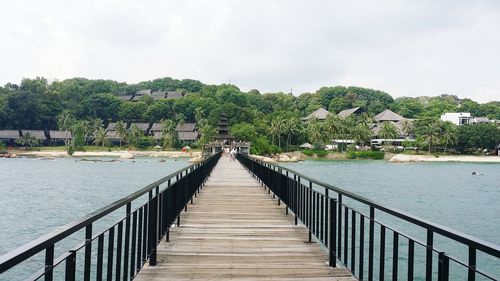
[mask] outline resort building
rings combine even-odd
[[[20,132],[17,130],[0,130],[0,141],[5,142],[3,143],[11,144],[15,143],[16,140],[19,139],[20,135]]]
[[[371,146],[380,146],[384,144],[389,144],[398,146],[402,145],[403,141],[414,141],[414,139],[404,134],[404,128],[406,125],[406,123],[411,123],[413,120],[407,119],[392,111],[386,108],[385,110],[373,117],[374,123],[371,129],[372,129],[373,138],[371,141]],[[390,122],[397,130],[398,134],[395,138],[389,139],[383,138],[380,136],[380,132],[384,123],[385,122]]]
[[[146,96],[150,96],[151,97],[156,101],[164,99],[176,99],[181,98],[185,96],[185,92],[183,91],[165,91],[161,90],[157,91],[147,90],[140,90],[131,95],[121,96],[119,97],[124,101],[130,101],[134,102],[139,101],[142,97]]]
[[[49,138],[52,144],[53,143],[63,143],[68,140],[72,139],[72,133],[69,131],[53,130],[49,130]]]
[[[458,113],[445,113],[441,116],[441,120],[444,121],[448,121],[458,126],[468,124],[472,124],[474,118],[470,115],[472,114],[464,112],[460,112]]]
[[[316,119],[320,121],[322,121],[326,120],[327,117],[332,114],[333,113],[331,113],[323,108],[320,108],[318,109],[302,119],[303,121],[307,121],[312,119]]]
[[[338,116],[342,118],[346,118],[352,115],[359,115],[365,112],[365,111],[363,108],[359,107],[354,107],[356,108],[347,109],[342,111],[338,113]]]
[[[184,123],[182,124],[178,124],[176,128],[176,131],[178,135],[178,139],[182,142],[184,143],[189,142],[194,142],[198,140],[199,136],[199,134],[197,130],[196,123]]]
[[[385,122],[385,121],[398,122],[404,120],[405,118],[388,109],[385,109],[385,110],[378,114],[374,116],[373,120],[378,123]]]

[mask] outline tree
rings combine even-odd
[[[162,144],[164,148],[171,148],[175,142],[177,138],[176,131],[176,126],[174,121],[169,119],[167,119],[163,121],[163,129],[161,134],[162,138]]]
[[[368,125],[364,123],[359,123],[354,131],[353,138],[356,142],[364,145],[366,142],[370,141],[370,140],[372,136],[372,132]]]
[[[129,143],[135,146],[136,145],[137,145],[138,140],[145,135],[143,131],[135,124],[133,124],[130,129],[128,136]]]
[[[438,120],[434,120],[433,122],[429,122],[423,129],[421,132],[421,136],[423,140],[424,143],[427,144],[428,148],[428,154],[430,154],[432,150],[432,146],[437,143],[440,137],[442,130],[442,121]]]
[[[120,147],[122,147],[122,142],[127,142],[127,135],[128,133],[126,128],[126,124],[122,121],[118,121],[115,125],[115,129],[116,133],[120,140]]]
[[[93,143],[98,146],[103,146],[101,147],[109,146],[109,140],[107,137],[106,132],[104,128],[100,127],[95,133],[95,135]]]
[[[255,129],[253,125],[246,123],[241,123],[231,126],[230,130],[230,134],[237,139],[243,141],[253,141],[257,136],[257,134]]]
[[[446,150],[449,145],[454,145],[457,143],[458,139],[457,130],[457,126],[450,122],[444,122],[443,125],[443,129],[441,137],[441,142],[445,145],[443,153],[444,156],[446,154]]]
[[[319,145],[323,143],[323,141],[324,137],[322,133],[323,129],[322,123],[320,122],[315,118],[309,120],[308,127],[309,140],[315,145]]]
[[[200,131],[201,135],[199,142],[201,145],[208,143],[208,142],[217,132],[216,128],[212,126],[206,122],[204,122],[199,131]]]
[[[390,122],[386,121],[384,122],[383,122],[379,132],[378,135],[381,139],[393,139],[397,137],[399,133],[398,132],[396,127]]]
[[[41,142],[29,133],[25,133],[24,135],[18,138],[15,142],[20,145],[22,146],[29,147],[38,146],[40,143]]]
[[[278,117],[272,121],[271,120],[271,124],[269,132],[272,138],[272,144],[274,144],[274,141],[276,137],[278,140],[279,145],[278,145],[281,149],[281,135],[283,134],[284,128],[284,119],[280,117]]]
[[[64,110],[58,117],[57,125],[60,130],[73,131],[74,127],[76,123],[75,117],[67,110]],[[69,133],[68,133],[64,139],[66,150],[71,146]]]

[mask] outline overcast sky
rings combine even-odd
[[[293,93],[314,92],[321,86],[342,85],[353,85],[384,90],[396,97],[407,96],[453,94],[483,102],[500,99],[500,1],[406,1],[402,0],[346,1],[255,1],[84,1],[23,1],[3,1],[0,5],[0,85],[9,82],[19,83],[23,77],[44,76],[50,80],[76,77],[110,79],[132,83],[167,76],[180,79],[193,78],[209,84],[234,83],[244,91],[256,88],[262,92],[289,91],[293,88]]]

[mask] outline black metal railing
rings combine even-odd
[[[0,257],[0,274],[23,265],[22,262],[40,253],[45,252],[45,266],[31,276],[27,280],[42,280],[49,281],[55,279],[54,272],[59,265],[64,267],[64,280],[132,280],[147,261],[153,267],[157,262],[157,246],[163,237],[168,241],[170,227],[176,221],[179,226],[182,209],[187,210],[188,205],[200,190],[220,157],[219,153],[199,163],[191,165],[157,181],[111,204],[20,247]],[[54,258],[55,244],[84,229],[84,236],[80,243],[72,248],[67,250],[59,258]],[[104,230],[97,233],[93,233],[93,226],[108,214],[125,206],[125,216]],[[77,265],[77,253],[83,249],[83,264]],[[148,197],[145,201],[137,203],[143,195]],[[132,211],[132,203],[139,205]],[[63,276],[57,276],[57,280],[62,280]],[[93,248],[97,242],[97,251]]]
[[[496,275],[500,266],[500,246],[482,240],[398,210],[374,202],[368,199],[301,174],[285,167],[260,161],[238,153],[237,159],[266,187],[278,198],[278,204],[284,203],[286,212],[291,211],[295,216],[295,224],[302,222],[309,231],[309,242],[316,240],[329,250],[329,266],[336,267],[338,261],[349,270],[360,280],[418,280],[497,280],[498,277],[482,270],[479,260],[488,263],[488,270],[495,270]],[[456,247],[463,247],[467,261],[437,248],[436,241],[448,240]],[[380,219],[387,217],[402,223],[390,226]],[[406,224],[405,232],[411,230],[411,234],[404,233],[396,226]],[[420,230],[423,239],[417,237]],[[421,254],[416,254],[418,246]]]

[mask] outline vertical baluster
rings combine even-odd
[[[363,280],[364,274],[364,224],[365,226],[364,221],[365,216],[360,213],[360,227],[359,246],[359,270],[358,277],[359,275],[359,280]]]
[[[315,234],[316,238],[318,238],[320,237],[319,233],[320,219],[320,199],[320,195],[318,192],[314,192],[316,193],[315,210]]]
[[[66,258],[65,271],[65,281],[75,281],[76,265],[76,255],[75,251],[70,251],[70,255]]]
[[[356,214],[355,210],[352,210],[351,215],[351,270],[354,275],[355,273],[355,264],[356,258],[355,260],[356,238],[355,240],[356,232]]]
[[[321,194],[319,194],[320,198],[320,220],[319,218],[320,226],[319,232],[320,238],[319,236],[320,242],[321,240],[324,245],[328,245],[325,243],[324,236],[324,223],[325,225],[324,218],[324,196]]]
[[[108,237],[108,246],[107,265],[107,281],[112,281],[113,273],[113,261],[114,241],[114,226],[109,230]]]
[[[468,267],[469,265],[468,274],[468,281],[475,281],[475,277],[476,259],[476,249],[471,246],[469,246],[468,253]]]
[[[329,227],[329,223],[330,221],[328,216],[329,208],[329,203],[330,199],[329,196],[329,192],[327,188],[325,188],[325,206],[324,210],[325,214],[325,220],[324,218],[325,224],[325,232],[324,243],[326,247],[328,245],[329,237],[328,233]]]
[[[385,276],[385,226],[381,225],[380,234],[380,251],[379,266],[379,280],[382,281],[384,280]]]
[[[104,234],[100,234],[98,237],[97,255],[96,274],[96,281],[100,281],[102,280],[103,272],[103,258],[104,238]]]
[[[136,268],[135,264],[136,260],[136,246],[137,240],[136,242],[137,230],[137,212],[136,210],[133,214],[132,225],[132,230],[131,249],[130,269],[130,278],[131,280],[135,276]]]
[[[414,241],[410,239],[409,241],[408,248],[408,261],[407,280],[409,281],[413,281],[414,275]]]
[[[375,212],[374,207],[370,207],[370,212],[369,233],[369,243],[368,264],[368,280],[371,281],[373,280],[373,265],[374,245],[374,226]]]
[[[344,217],[345,217],[344,222],[344,263],[347,267],[348,263],[348,234],[349,216],[349,210],[346,206],[345,208]]]
[[[334,198],[329,198],[330,204],[330,221],[329,238],[330,242],[329,253],[329,265],[332,267],[336,267],[336,236],[337,232],[336,230],[337,224],[336,219],[337,221],[337,203]]]
[[[438,261],[438,280],[441,281],[448,281],[449,279],[449,257],[443,252],[439,252]]]
[[[92,232],[92,224],[90,224],[86,226],[85,231],[85,252],[84,257],[85,255],[84,262],[84,281],[90,281],[90,276],[91,256],[91,252]]]
[[[398,279],[398,261],[399,237],[398,233],[394,231],[393,234],[393,243],[392,266],[392,280],[397,281]]]
[[[342,246],[342,208],[343,208],[342,203],[342,195],[340,194],[338,194],[338,208],[337,233],[338,238],[337,243],[337,256],[341,261],[342,255],[341,257],[342,250],[341,246]]]
[[[148,229],[148,248],[150,253],[149,260],[149,266],[156,266],[157,262],[157,251],[156,253],[157,245],[157,223],[158,201],[158,196],[155,196],[150,202],[149,208]]]
[[[432,281],[432,258],[433,238],[433,233],[432,231],[428,229],[427,232],[426,251],[426,281]]]
[[[130,225],[131,203],[129,202],[126,206],[126,217],[125,221],[124,250],[123,274],[123,280],[126,281],[128,280],[128,269],[129,257],[130,229]]]
[[[308,239],[309,242],[312,242],[312,233],[311,231],[313,223],[312,224],[313,202],[313,198],[312,200],[313,194],[312,187],[312,183],[313,182],[309,181],[309,187],[307,200],[308,206],[307,214],[308,212],[307,219],[307,224],[309,232]]]
[[[53,279],[53,272],[54,252],[54,246],[53,244],[49,246],[48,246],[45,251],[45,271],[44,280],[47,281],[52,281]]]
[[[139,208],[138,221],[138,230],[137,247],[137,251],[136,270],[138,271],[140,270],[142,266],[143,248],[142,249],[143,239],[143,210],[144,206]]]
[[[116,253],[116,259],[115,278],[116,280],[120,280],[121,274],[121,260],[122,254],[123,226],[123,221],[120,221],[118,224],[117,240]]]
[[[298,213],[299,207],[298,209],[299,203],[298,205],[299,200],[298,191],[299,187],[297,183],[297,177],[294,173],[294,217],[294,224],[297,225],[298,225]]]

